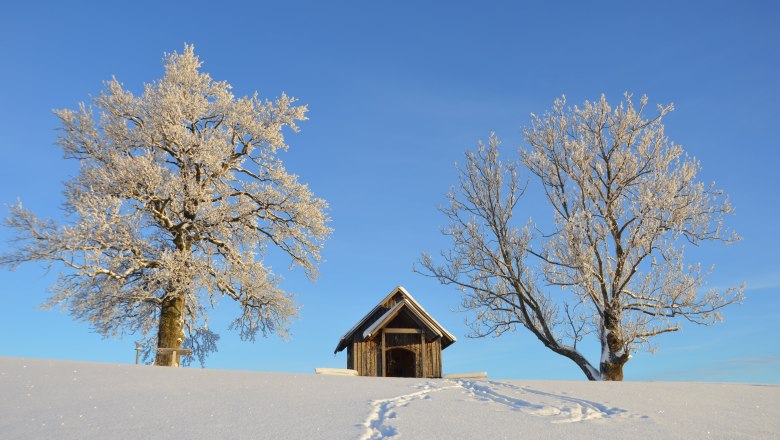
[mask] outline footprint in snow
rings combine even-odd
[[[371,410],[362,424],[364,431],[359,440],[373,440],[393,437],[399,434],[397,430],[386,423],[398,417],[397,409],[402,408],[417,400],[430,400],[432,393],[449,389],[460,389],[475,402],[501,405],[511,410],[538,417],[549,417],[553,423],[568,423],[628,415],[625,410],[608,406],[584,399],[575,398],[563,393],[557,394],[497,381],[446,380],[447,381],[422,383],[416,386],[417,391],[386,399],[375,400],[371,402]]]

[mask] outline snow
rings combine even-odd
[[[677,438],[750,439],[777,438],[780,434],[780,386],[774,385],[668,382],[605,382],[367,378],[359,377],[174,368],[0,357],[0,437],[4,439],[50,438],[67,439],[128,438],[256,438],[285,439],[476,438]]]
[[[363,338],[366,339],[370,338],[373,332],[377,330],[380,326],[384,324],[387,319],[391,316],[399,309],[407,304],[406,300],[402,300],[395,304],[393,307],[388,310],[363,332]]]

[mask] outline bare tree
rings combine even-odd
[[[231,326],[243,339],[254,340],[258,332],[283,334],[297,310],[292,295],[279,287],[280,278],[262,263],[269,244],[285,253],[314,280],[322,246],[329,233],[326,201],[314,197],[309,188],[286,170],[276,153],[287,148],[281,129],[286,126],[297,132],[296,121],[305,120],[306,107],[294,105],[295,100],[285,95],[273,102],[260,100],[258,96],[235,98],[226,82],[216,82],[199,70],[201,63],[190,45],[181,53],[166,54],[164,78],[146,86],[142,95],[134,96],[115,79],[105,83],[105,90],[93,102],[99,113],[81,103],[79,110],[57,110],[62,126],[58,142],[68,159],[78,160],[81,172],[65,184],[64,225],[38,217],[18,203],[5,222],[18,233],[11,252],[0,256],[0,265],[12,267],[26,261],[40,261],[63,266],[48,305],[66,307],[75,318],[88,322],[105,337],[139,332],[159,348],[192,347],[202,363],[208,352],[215,351],[217,335],[208,329],[208,309],[225,296],[237,302],[242,310]],[[156,364],[169,365],[170,353],[156,356]]]
[[[703,291],[704,281],[700,265],[687,265],[684,260],[684,243],[697,245],[704,241],[735,241],[739,237],[723,228],[723,216],[734,211],[722,192],[695,180],[701,165],[665,136],[662,120],[674,107],[658,106],[658,114],[650,119],[642,116],[648,100],[643,96],[637,109],[629,96],[615,108],[610,107],[603,95],[598,102],[585,102],[583,107],[566,108],[564,98],[556,100],[551,111],[542,116],[532,115],[532,126],[523,132],[527,145],[517,161],[499,161],[499,140],[492,134],[487,147],[480,143],[476,152],[468,152],[457,186],[449,195],[449,206],[442,209],[450,224],[442,231],[453,239],[454,247],[442,253],[443,263],[435,263],[427,253],[421,257],[422,273],[459,287],[463,294],[462,308],[477,312],[471,323],[472,336],[498,335],[522,325],[552,351],[573,360],[590,380],[622,380],[624,364],[638,348],[652,349],[651,337],[679,330],[681,319],[708,326],[720,320],[719,309],[741,300],[743,287]],[[540,182],[553,213],[552,230],[542,231],[530,222],[520,227],[511,221],[525,189],[517,172],[523,166]],[[602,352],[597,366],[587,360],[578,344],[588,335],[598,338]]]

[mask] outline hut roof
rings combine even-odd
[[[337,353],[344,349],[353,339],[357,331],[364,326],[368,325],[362,333],[362,339],[368,339],[388,324],[404,309],[408,310],[415,318],[431,332],[437,336],[442,338],[442,350],[456,341],[456,338],[427,313],[403,286],[398,286],[385,297],[339,340],[339,342],[334,353]],[[404,298],[397,303],[374,321],[369,323],[369,319],[391,298],[400,293]]]

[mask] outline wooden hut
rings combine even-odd
[[[398,286],[341,338],[334,353],[347,349],[347,368],[356,370],[360,376],[438,378],[442,376],[442,350],[455,342],[456,338],[431,317],[403,287]]]

